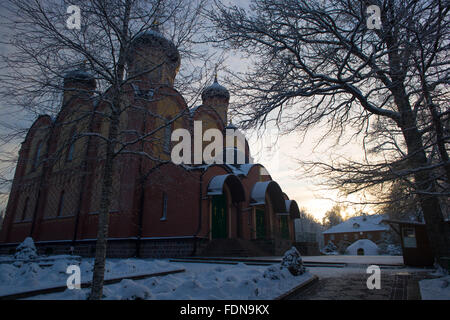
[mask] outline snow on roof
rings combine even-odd
[[[229,164],[225,164],[228,168],[232,170],[232,172],[236,175],[243,175],[247,176],[250,170],[255,164],[243,164],[237,165]]]
[[[356,232],[379,231],[385,231],[389,229],[389,227],[385,225],[381,224],[381,220],[383,220],[383,215],[367,215],[365,216],[361,216],[353,217],[323,232],[323,234],[343,233],[350,232]]]
[[[191,116],[201,107],[203,106],[201,105],[197,105],[199,106],[195,106],[189,109],[190,114]]]
[[[208,186],[208,195],[221,195],[223,191],[223,185],[225,181],[231,174],[227,174],[223,175],[219,175],[212,178]]]
[[[213,97],[217,97],[215,96],[222,97],[227,99],[231,98],[228,90],[223,86],[219,84],[216,77],[212,85],[208,86],[202,93],[202,99],[205,100],[206,98]]]
[[[288,212],[289,212],[291,204],[293,200],[285,200],[286,208]]]
[[[379,249],[377,245],[373,242],[371,240],[365,239],[360,239],[351,244],[347,249],[347,253],[351,255],[358,255],[358,251],[359,249],[363,249],[364,251],[364,255],[378,255],[379,253]]]
[[[251,195],[251,197],[255,202],[251,204],[253,205],[265,204],[265,199],[266,191],[269,185],[269,184],[274,181],[267,181],[263,182],[256,182],[252,190]]]

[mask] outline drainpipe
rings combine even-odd
[[[142,179],[141,180],[141,188],[139,204],[138,219],[138,232],[136,244],[136,252],[135,256],[139,258],[140,256],[141,239],[142,235],[143,223],[143,212],[145,196],[145,186],[146,178]]]
[[[203,176],[206,171],[205,169],[201,174],[200,177],[199,186],[200,184],[199,195],[199,212],[198,227],[194,235],[193,234],[194,241],[193,252],[192,250],[191,256],[194,256],[197,249],[197,237],[201,229],[202,223],[202,208],[203,192],[202,188],[203,184]]]

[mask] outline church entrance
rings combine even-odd
[[[257,208],[256,211],[255,215],[256,219],[256,237],[257,239],[261,239],[266,238],[266,232],[265,223],[266,225],[265,218],[265,211],[266,210]]]
[[[221,239],[228,238],[227,217],[227,199],[225,194],[220,195],[212,196],[212,239]]]

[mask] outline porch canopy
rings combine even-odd
[[[232,174],[221,175],[215,176],[211,179],[208,185],[207,195],[223,195],[223,187],[226,183],[230,191],[233,203],[246,201],[244,188],[240,180],[236,175]]]
[[[251,201],[250,205],[254,206],[257,205],[266,205],[266,194],[268,194],[270,198],[275,214],[285,214],[287,213],[285,201],[282,190],[278,184],[274,181],[266,181],[264,182],[256,182],[252,189],[251,196]]]
[[[286,206],[287,212],[291,218],[291,219],[295,219],[300,218],[300,213],[298,205],[296,201],[294,200],[285,200],[285,204]]]

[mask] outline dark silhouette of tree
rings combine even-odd
[[[383,184],[388,185],[400,179],[406,181],[416,195],[424,216],[428,235],[436,259],[450,255],[450,225],[444,221],[443,202],[448,202],[450,176],[448,151],[449,91],[450,62],[448,58],[448,45],[450,38],[448,2],[440,0],[421,1],[415,0],[319,0],[265,0],[252,2],[249,10],[234,6],[227,6],[219,1],[207,14],[218,31],[209,39],[220,47],[241,51],[252,58],[252,64],[248,70],[230,76],[230,85],[234,95],[240,99],[234,104],[234,113],[240,117],[242,126],[261,126],[273,121],[287,132],[296,131],[306,135],[311,128],[320,124],[325,129],[321,141],[330,138],[340,141],[349,132],[364,140],[365,161],[357,161],[348,156],[327,162],[313,161],[301,161],[306,174],[323,177],[326,185],[342,190],[349,194],[361,192]],[[368,5],[377,5],[380,9],[380,28],[368,28]]]

